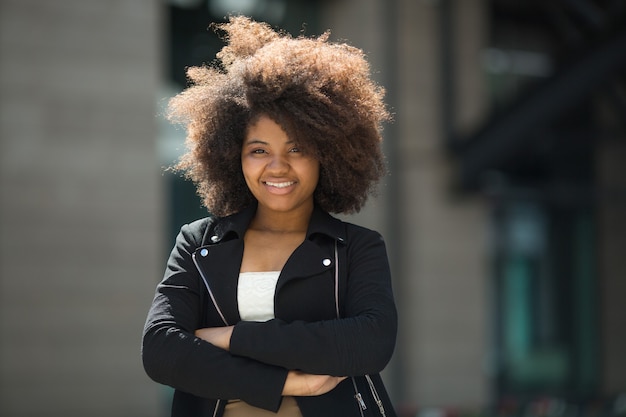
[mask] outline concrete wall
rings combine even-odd
[[[146,378],[140,362],[140,341],[142,325],[163,266],[161,239],[163,223],[160,177],[155,140],[155,93],[160,82],[161,16],[159,2],[148,0],[52,0],[1,0],[0,9],[0,416],[108,416],[159,416],[159,388]]]
[[[404,202],[402,214],[407,226],[404,236],[407,250],[403,251],[403,270],[406,286],[402,294],[411,299],[402,301],[406,309],[403,329],[406,333],[405,359],[408,370],[406,400],[421,407],[444,406],[467,408],[482,407],[488,398],[485,365],[488,342],[486,328],[487,307],[486,234],[488,228],[485,208],[480,200],[457,200],[450,193],[452,166],[445,154],[441,129],[441,47],[437,23],[439,11],[437,2],[407,2],[401,2],[398,24],[400,29],[400,57],[399,78],[403,93],[398,104],[399,135]],[[463,31],[466,37],[457,43],[458,52],[471,45],[470,53],[478,54],[472,35],[481,32],[476,12],[464,17],[464,26],[474,29]],[[466,79],[457,81],[461,91],[477,90],[478,77],[474,78],[479,68],[456,57],[467,68]],[[466,8],[480,10],[481,1],[473,1]],[[472,117],[463,112],[464,121]],[[463,96],[464,101],[471,98],[469,93]]]

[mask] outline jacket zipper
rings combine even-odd
[[[365,377],[367,381],[374,400],[378,407],[381,415],[382,417],[386,417],[386,415],[382,401],[379,396],[372,380],[370,376],[369,375],[365,375]]]
[[[222,400],[220,399],[218,399],[215,404],[214,412],[212,417],[217,417],[218,413],[218,411],[220,404]]]
[[[229,324],[226,319],[222,311],[218,305],[215,298],[213,293],[209,285],[208,281],[199,264],[196,257],[195,251],[192,257],[193,261],[203,281],[211,299],[213,304],[221,318],[223,322],[227,327]]]
[[[359,407],[359,410],[361,417],[365,417],[363,411],[367,409],[367,407],[363,399],[361,394],[358,390],[355,379],[356,378],[352,377],[351,378],[355,393],[354,397],[356,400]]]
[[[340,318],[339,305],[339,274],[337,242],[335,241],[334,253],[335,261],[335,301],[337,318]],[[372,396],[379,409],[379,411],[382,417],[386,417],[385,409],[375,387],[370,375],[365,375]],[[367,409],[367,407],[361,393],[359,391],[354,377],[351,377],[355,393],[354,397],[358,403],[360,415],[364,417],[363,411]]]
[[[334,287],[335,293],[335,297],[336,315],[338,319],[340,317],[339,302],[339,281],[338,277],[339,273],[338,256],[337,241],[335,241],[334,247],[335,269],[335,289]]]
[[[334,248],[335,268],[334,281],[335,299],[336,315],[338,319],[340,318],[339,299],[339,267],[338,256],[337,241],[335,241]],[[354,389],[355,394],[354,397],[356,399],[361,417],[365,417],[363,411],[367,409],[367,407],[361,393],[359,391],[354,377],[351,377],[352,382]]]
[[[215,308],[223,322],[227,327],[229,324],[226,319],[222,311],[217,303],[213,293],[211,289],[207,279],[198,262],[196,258],[196,253],[194,252],[192,256],[192,259],[203,281],[208,292],[212,302]],[[215,404],[213,413],[212,417],[217,417],[220,406],[222,399],[217,399]]]

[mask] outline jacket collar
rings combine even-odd
[[[344,242],[346,238],[344,225],[342,221],[332,216],[320,208],[316,205],[312,214],[307,232],[307,238],[310,239],[316,234],[322,234],[327,236],[340,242]]]
[[[218,219],[209,239],[213,243],[217,243],[228,237],[234,237],[242,239],[256,211],[256,204],[253,204],[237,213]],[[307,231],[307,239],[311,239],[316,234],[321,234],[326,235],[340,242],[345,242],[345,228],[342,221],[332,216],[320,208],[316,205],[314,208]]]

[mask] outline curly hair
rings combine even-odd
[[[350,213],[359,211],[386,171],[381,146],[382,123],[390,117],[383,102],[384,90],[370,78],[370,68],[361,50],[343,43],[330,43],[328,32],[316,38],[296,37],[272,29],[268,24],[257,22],[242,16],[233,16],[225,23],[212,26],[225,32],[226,45],[217,55],[218,61],[210,65],[189,68],[186,72],[191,85],[169,102],[169,120],[183,124],[187,130],[187,150],[175,167],[196,184],[199,195],[210,212],[221,216],[238,212],[255,201],[245,182],[241,168],[241,152],[246,128],[261,115],[267,115],[282,127],[289,137],[295,138],[300,146],[314,155],[320,162],[320,176],[314,195],[315,203],[330,213]]]

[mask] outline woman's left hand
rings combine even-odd
[[[195,331],[195,336],[208,342],[215,346],[228,351],[230,347],[230,341],[234,326],[225,326],[227,327],[222,327],[202,328]]]

